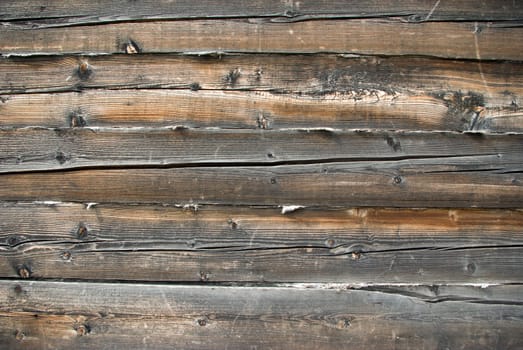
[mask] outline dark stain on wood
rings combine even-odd
[[[7,349],[73,348],[296,349],[522,349],[523,217],[523,58],[521,48],[523,6],[513,1],[399,1],[393,2],[299,1],[99,1],[98,7],[87,1],[48,1],[44,5],[24,0],[3,0],[0,9],[0,213],[0,341]]]

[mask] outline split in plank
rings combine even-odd
[[[308,208],[283,213],[280,208],[261,208],[202,206],[137,206],[67,203],[4,203],[0,207],[4,220],[0,224],[0,275],[13,278],[23,275],[30,278],[90,280],[209,282],[256,282],[419,283],[522,283],[523,214],[522,210],[364,209],[323,210]]]
[[[26,0],[3,0],[1,6],[0,20],[29,20],[40,25],[71,25],[137,20],[168,19],[213,18],[282,16],[287,18],[342,17],[370,17],[405,16],[411,22],[453,20],[476,21],[507,20],[519,20],[523,15],[523,8],[519,2],[504,0],[493,0],[483,1],[480,7],[476,1],[466,0],[459,3],[429,0],[412,1],[404,0],[387,3],[378,0],[358,1],[307,0],[295,1],[268,0],[258,1],[222,1],[204,0],[196,2],[187,0],[173,2],[168,0],[131,2],[127,1],[99,0],[87,2],[79,0],[70,0],[66,2],[58,0],[46,1],[45,5]]]
[[[136,203],[258,205],[346,206],[413,207],[448,207],[521,208],[523,204],[523,174],[521,170],[521,162],[506,166],[504,158],[495,153],[478,156],[466,156],[374,161],[356,161],[299,165],[251,166],[197,166],[178,168],[89,169],[5,174],[0,176],[0,200],[14,201],[37,200],[94,202]]]
[[[204,90],[260,90],[283,94],[330,98],[365,99],[365,91],[385,92],[387,96],[379,96],[386,99],[388,95],[405,94],[417,95],[424,94],[436,96],[461,92],[464,96],[472,93],[478,96],[469,96],[476,102],[484,102],[490,107],[523,103],[520,99],[523,94],[523,63],[506,61],[500,62],[476,62],[417,57],[380,57],[320,54],[316,55],[223,55],[210,53],[201,56],[172,54],[158,55],[145,54],[84,57],[65,56],[11,57],[0,60],[0,94],[47,92],[82,91],[92,88],[101,89],[191,89],[195,91]]]
[[[42,345],[80,349],[120,349],[151,347],[157,349],[185,348],[190,349],[215,349],[217,343],[228,349],[241,349],[263,347],[278,349],[351,349],[355,347],[369,349],[434,349],[441,345],[466,349],[490,348],[519,349],[523,344],[523,338],[520,331],[523,321],[523,307],[521,303],[521,286],[494,286],[482,289],[445,287],[435,289],[441,302],[431,302],[417,296],[405,295],[400,291],[386,292],[359,290],[241,287],[193,287],[158,285],[3,281],[0,285],[0,336],[11,349],[40,349]]]
[[[420,159],[419,168],[423,173],[423,166],[434,167],[439,166],[441,171],[458,171],[496,170],[501,173],[522,171],[521,160],[523,156],[523,134],[494,135],[447,133],[348,131],[339,131],[331,129],[275,130],[239,130],[187,129],[174,127],[159,129],[105,129],[99,130],[87,128],[61,129],[56,130],[35,128],[23,129],[0,129],[0,173],[73,169],[78,168],[167,167],[206,166],[270,166],[319,163],[348,162],[361,162],[359,167],[375,165],[379,168],[382,162],[406,160],[407,165]],[[398,169],[410,167],[403,164]]]

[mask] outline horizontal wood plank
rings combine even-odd
[[[65,346],[78,349],[107,349],[140,348],[170,349],[174,347],[190,349],[215,349],[217,344],[226,349],[273,348],[322,349],[362,347],[368,349],[432,349],[443,346],[453,348],[458,346],[464,349],[492,348],[517,349],[523,345],[523,339],[519,330],[523,322],[523,307],[521,303],[521,286],[507,286],[459,289],[460,296],[450,286],[437,289],[442,302],[429,302],[416,296],[363,290],[337,290],[278,288],[199,287],[82,283],[63,283],[2,281],[0,285],[0,336],[11,349],[40,349],[43,344],[50,347]]]
[[[220,58],[202,57],[142,55],[80,58],[11,58],[0,61],[0,93],[0,126],[71,126],[71,116],[79,114],[86,125],[95,126],[139,126],[180,125],[200,127],[208,126],[242,128],[321,127],[406,129],[413,130],[483,130],[496,132],[523,131],[521,100],[523,93],[523,64],[506,62],[500,63],[484,62],[480,65],[468,62],[417,58],[346,58],[329,55],[309,56],[224,56]],[[87,75],[78,73],[82,63],[87,64]],[[132,89],[118,91],[94,90],[99,89]],[[63,91],[81,91],[81,93],[63,93]],[[243,90],[238,92],[214,90]],[[170,89],[184,89],[188,91],[174,91]],[[43,94],[54,91],[60,94]]]
[[[83,128],[50,130],[46,129],[0,129],[0,173],[55,170],[80,168],[145,167],[161,167],[197,165],[221,166],[273,166],[305,163],[360,162],[354,169],[370,166],[382,167],[381,163],[405,160],[407,164],[418,164],[419,172],[423,172],[424,164],[429,168],[439,166],[442,172],[460,171],[494,170],[499,173],[518,172],[522,170],[521,163],[523,156],[523,134],[493,135],[408,132],[377,132],[365,131],[347,132],[327,129],[323,130],[244,130],[180,129],[175,127],[164,129],[104,129],[100,130]],[[406,166],[399,163],[398,171]]]
[[[424,157],[401,157],[397,159],[383,160],[374,159],[327,163],[320,160],[311,164],[290,165],[285,164],[269,166],[265,164],[220,166],[219,164],[169,168],[93,169],[45,172],[4,174],[0,178],[0,200],[47,200],[92,202],[202,204],[339,206],[444,207],[494,207],[507,208],[522,207],[523,189],[520,157],[516,155],[503,155],[491,150],[482,155],[471,155]],[[397,140],[385,138],[384,143],[399,150]],[[280,151],[276,150],[272,154],[274,159],[278,159]],[[59,159],[68,159],[65,154],[57,154]],[[328,139],[334,136],[328,131],[324,137]],[[519,136],[505,136],[516,141]],[[522,147],[517,145],[513,143],[511,147]]]
[[[205,206],[128,206],[99,204],[41,203],[2,203],[0,211],[4,220],[0,224],[0,276],[18,278],[22,268],[26,269],[29,278],[46,279],[209,282],[326,282],[349,283],[522,283],[523,214],[522,210],[366,209],[330,210],[303,209],[283,214],[279,208],[245,208]]]
[[[11,57],[0,60],[0,93],[7,94],[45,92],[82,91],[92,88],[117,89],[147,89],[240,90],[263,90],[280,94],[289,93],[296,95],[331,98],[340,97],[364,99],[364,90],[384,92],[388,95],[415,94],[475,93],[490,106],[498,106],[502,104],[521,104],[520,98],[523,93],[523,62],[475,62],[416,57],[380,57],[320,54],[316,55],[224,55],[209,53],[200,56],[171,54],[161,55],[118,55],[87,57],[62,56],[52,57]]]
[[[0,325],[0,343],[10,349],[72,348],[77,349],[354,349],[523,349],[523,108],[522,4],[507,0],[464,1],[402,0],[386,4],[379,1],[204,1],[50,0],[43,2],[0,0]]]
[[[76,126],[103,127],[149,127],[182,126],[193,128],[210,127],[233,129],[329,128],[352,129],[376,128],[380,129],[427,130],[461,130],[470,129],[473,113],[458,113],[453,117],[445,100],[430,96],[415,96],[362,93],[360,97],[346,97],[320,98],[292,95],[273,94],[268,92],[204,91],[193,92],[180,90],[88,90],[81,93],[22,94],[5,96],[0,108],[0,127],[20,127],[35,126],[61,128]],[[477,124],[476,130],[486,130],[490,132],[523,131],[523,112],[507,108],[485,108],[482,115],[484,122]]]
[[[264,19],[198,20],[128,22],[102,25],[89,25],[68,28],[65,32],[62,28],[33,29],[31,24],[10,24],[0,27],[0,34],[3,38],[2,55],[63,54],[159,53],[215,51],[253,53],[319,53],[323,52],[380,55],[421,55],[448,58],[461,58],[483,60],[523,60],[523,54],[517,44],[523,34],[523,27],[509,23],[438,22],[408,23],[398,20],[374,19],[328,20],[301,21],[286,23]]]
[[[59,25],[71,25],[95,22],[99,23],[121,21],[151,19],[168,19],[281,16],[293,18],[322,16],[343,17],[367,17],[404,16],[413,22],[437,20],[519,20],[523,15],[523,8],[518,2],[503,0],[487,0],[478,5],[477,1],[443,2],[435,2],[431,0],[404,0],[387,3],[377,0],[363,1],[331,1],[323,0],[319,1],[303,0],[298,2],[275,0],[253,1],[212,1],[206,0],[195,2],[186,0],[173,2],[167,0],[153,1],[149,0],[136,2],[100,0],[86,2],[78,0],[65,2],[57,0],[46,1],[45,5],[26,0],[4,0],[0,6],[0,20],[16,20],[29,19],[36,20],[47,19],[44,23]]]
[[[227,92],[205,91],[194,92],[165,90],[98,90],[79,93],[26,94],[5,96],[0,108],[0,127],[19,127],[36,126],[56,128],[65,128],[73,126],[108,127],[155,127],[176,126],[192,128],[211,127],[230,129],[332,128],[343,129],[432,130],[503,132],[523,132],[523,112],[518,106],[507,104],[503,107],[468,106],[467,99],[474,99],[473,95],[467,94],[451,93],[446,96],[436,96],[399,94],[389,95],[382,91],[368,90],[354,95],[327,97],[301,97],[294,95],[279,95],[263,92]],[[507,97],[488,99],[488,104],[498,101],[503,105]],[[465,101],[466,105],[461,108],[454,108]]]

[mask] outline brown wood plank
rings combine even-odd
[[[395,160],[360,160],[328,163],[322,162],[303,165],[263,165],[196,166],[166,169],[98,169],[36,173],[5,174],[0,177],[0,200],[46,200],[91,202],[205,204],[260,205],[351,206],[434,207],[496,207],[505,208],[522,207],[523,189],[520,157],[510,155],[506,157],[495,152],[488,152],[484,155],[460,156],[399,158]],[[277,160],[279,155],[276,151],[272,156]],[[398,144],[391,139],[391,147]],[[328,131],[325,137],[330,137]]]
[[[204,91],[193,92],[180,90],[90,90],[80,93],[25,94],[4,96],[4,101],[0,106],[0,127],[19,127],[36,126],[65,128],[73,125],[95,127],[147,127],[182,126],[194,128],[207,127],[246,129],[316,128],[363,129],[367,128],[417,130],[461,130],[470,128],[470,114],[468,123],[459,116],[452,119],[445,101],[431,96],[386,96],[362,95],[361,98],[328,98],[300,97],[296,95],[277,95],[266,92]],[[501,108],[485,108],[483,120],[478,129],[494,132],[523,131],[523,113]]]
[[[461,91],[465,96],[469,91],[477,94],[492,106],[514,102],[521,105],[520,97],[523,93],[523,62],[472,62],[461,60],[447,60],[417,57],[383,57],[328,55],[266,55],[179,55],[175,54],[157,55],[140,54],[136,55],[118,55],[87,57],[11,57],[0,60],[0,93],[11,94],[28,92],[81,91],[91,88],[118,89],[148,89],[155,88],[209,90],[259,90],[317,97],[333,98],[364,99],[364,90],[386,92],[391,95],[453,93]],[[80,70],[84,62],[85,72]]]
[[[521,286],[490,287],[480,290],[470,288],[472,295],[481,294],[478,302],[467,300],[468,292],[462,289],[463,301],[449,288],[442,290],[443,298],[448,297],[449,301],[432,303],[413,296],[362,290],[333,290],[284,288],[228,287],[200,287],[116,284],[3,281],[0,285],[0,336],[10,349],[40,349],[42,345],[55,348],[98,349],[150,348],[161,349],[215,349],[219,343],[220,348],[239,349],[271,348],[276,349],[351,349],[355,347],[369,349],[433,349],[441,347],[469,349],[488,348],[519,349],[523,344],[520,329],[523,323],[523,308],[521,304]],[[504,295],[509,292],[512,300],[497,300],[498,294]]]
[[[390,3],[377,0],[363,1],[302,0],[298,2],[274,0],[254,1],[212,1],[206,0],[195,2],[186,0],[173,2],[166,0],[155,1],[147,0],[138,2],[99,0],[87,2],[78,0],[63,1],[57,0],[46,1],[45,5],[26,0],[3,0],[0,6],[0,19],[7,20],[34,19],[39,20],[44,18],[56,19],[57,24],[68,25],[95,22],[99,23],[115,21],[124,21],[142,19],[167,19],[232,17],[281,16],[296,18],[320,16],[359,17],[408,16],[409,21],[454,20],[519,20],[523,15],[523,8],[519,2],[504,0],[487,0],[480,3],[470,0],[455,2],[435,2],[431,0],[403,0]],[[47,19],[46,23],[53,22]]]
[[[285,23],[266,19],[198,20],[132,22],[72,27],[65,31],[61,28],[32,29],[32,25],[13,24],[0,27],[0,34],[3,38],[1,53],[5,55],[58,54],[76,53],[93,54],[130,53],[138,52],[157,53],[208,51],[255,53],[313,53],[326,52],[383,55],[422,55],[449,58],[460,58],[484,60],[523,60],[523,55],[519,43],[523,33],[523,28],[509,23],[502,24],[462,22],[428,22],[412,24],[397,20],[372,19],[332,20],[301,21]]]
[[[48,203],[1,203],[0,211],[4,220],[0,224],[0,276],[15,278],[20,276],[22,267],[27,270],[31,279],[52,278],[82,280],[170,281],[197,282],[319,282],[356,283],[522,283],[523,210],[367,209],[329,210],[303,209],[283,214],[279,208],[245,208],[205,206],[198,207],[148,206],[125,206],[100,204]]]
[[[450,101],[433,96],[410,96],[406,94],[387,95],[383,92],[371,91],[363,92],[361,96],[313,97],[301,97],[294,95],[276,95],[264,92],[231,92],[202,91],[196,92],[164,90],[97,90],[78,93],[25,94],[5,96],[0,108],[0,127],[17,127],[38,126],[60,128],[75,126],[106,127],[152,127],[181,126],[193,128],[212,127],[231,129],[329,128],[350,129],[427,130],[441,130],[503,132],[523,132],[523,113],[518,106],[494,107],[477,107],[480,112],[478,120],[472,107],[454,108]],[[470,95],[448,94],[459,99],[471,99]],[[506,100],[506,96],[499,99]]]
[[[421,130],[484,130],[498,132],[523,130],[520,104],[523,93],[523,65],[518,63],[476,63],[417,58],[346,58],[327,55],[311,56],[224,56],[220,58],[199,57],[137,55],[88,58],[11,58],[0,61],[0,92],[4,93],[0,100],[0,126],[69,126],[72,114],[81,114],[86,124],[93,126],[148,126],[171,125],[234,127],[250,128],[311,127],[375,128]],[[90,90],[72,94],[39,94],[17,95],[16,93],[82,90],[95,88],[142,88],[122,91]],[[229,92],[207,91],[207,90],[266,90],[270,92]],[[79,75],[79,65],[87,61],[88,76]],[[165,88],[173,89],[202,89],[198,91],[170,91]],[[480,122],[472,123],[477,114]],[[150,88],[164,88],[161,92]],[[237,76],[232,83],[230,76]]]
[[[421,160],[420,171],[424,163],[430,167],[440,166],[442,171],[455,171],[494,170],[498,173],[520,171],[523,157],[523,135],[485,135],[448,133],[345,131],[327,130],[225,130],[203,129],[101,129],[76,128],[55,130],[47,129],[0,129],[0,173],[27,171],[59,170],[90,167],[160,167],[197,165],[220,166],[272,166],[305,163],[358,162],[370,166],[380,167],[383,162],[402,160]]]

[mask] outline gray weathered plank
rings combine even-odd
[[[371,283],[521,283],[523,279],[521,268],[523,212],[519,210],[360,209],[338,210],[303,209],[283,214],[276,208],[236,208],[208,206],[167,207],[163,206],[129,206],[98,204],[50,203],[1,203],[0,212],[4,220],[0,224],[0,276],[15,278],[23,275],[22,268],[26,269],[29,278],[92,280],[211,282],[304,282]]]
[[[396,291],[387,292],[358,290],[240,287],[198,287],[155,285],[2,281],[0,285],[0,336],[9,349],[40,349],[42,345],[62,348],[93,349],[155,348],[214,349],[218,348],[237,349],[271,348],[276,349],[351,349],[355,347],[369,349],[415,349],[454,348],[468,349],[489,348],[518,349],[523,345],[523,338],[520,331],[523,321],[523,307],[521,303],[521,286],[494,286],[486,288],[458,288],[458,296],[451,286],[433,290],[441,301],[435,302]]]
[[[268,19],[251,19],[211,20],[198,19],[194,20],[129,22],[100,25],[90,25],[67,28],[53,28],[33,29],[31,24],[10,23],[0,27],[0,36],[4,37],[0,53],[4,55],[61,54],[158,53],[216,51],[254,53],[319,53],[323,52],[380,55],[422,55],[449,58],[461,58],[483,60],[523,60],[523,54],[518,44],[523,34],[523,29],[518,23],[462,22],[427,22],[414,24],[392,19],[319,20],[291,22],[275,22]]]
[[[97,169],[10,174],[3,174],[0,178],[0,200],[47,200],[93,202],[199,204],[264,205],[347,206],[438,207],[522,208],[523,204],[523,179],[520,162],[507,167],[504,158],[490,152],[481,156],[408,159],[381,161],[361,161],[299,165],[257,166],[201,166],[166,169]]]
[[[47,1],[45,3],[25,0],[3,0],[0,6],[0,20],[11,20],[30,19],[34,20],[48,19],[44,22],[67,25],[150,19],[168,19],[271,16],[281,16],[295,18],[320,16],[345,17],[370,17],[403,16],[414,22],[437,20],[519,20],[523,15],[523,8],[519,2],[504,0],[486,0],[480,4],[471,0],[456,2],[441,2],[430,0],[404,0],[388,3],[377,0],[363,1],[323,0],[319,1],[303,0],[298,2],[275,0],[253,1],[213,1],[205,0],[196,2],[187,0],[173,2],[168,0],[153,1],[149,0],[136,2],[107,0],[86,1],[72,0],[65,2],[58,0]]]
[[[98,129],[80,128],[51,130],[47,129],[0,129],[0,173],[67,169],[91,167],[160,167],[198,165],[227,166],[264,165],[271,166],[301,163],[360,162],[355,169],[367,166],[383,167],[381,163],[404,160],[406,164],[399,163],[399,170],[419,161],[419,171],[423,172],[423,164],[429,169],[439,166],[441,172],[462,171],[494,170],[500,173],[522,171],[521,160],[523,156],[523,134],[493,135],[446,133],[351,131],[321,130],[243,130],[175,129]]]

